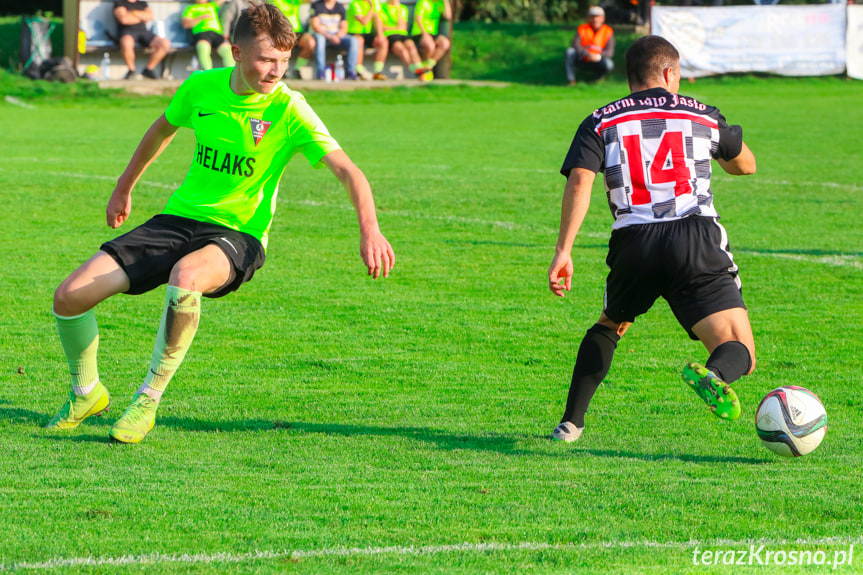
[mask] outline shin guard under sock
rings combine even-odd
[[[745,345],[738,341],[730,341],[722,344],[715,348],[704,366],[711,371],[726,383],[732,383],[748,372],[751,366],[751,358],[749,350]]]
[[[561,422],[570,421],[578,427],[585,427],[584,418],[589,404],[596,390],[610,369],[616,347],[620,337],[615,330],[597,323],[588,330],[580,345],[573,373],[565,411]]]

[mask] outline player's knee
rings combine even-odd
[[[66,315],[69,301],[69,290],[66,280],[57,287],[54,293],[53,302],[53,310],[60,315]]]
[[[78,290],[75,289],[68,277],[55,291],[53,301],[53,311],[58,315],[68,317],[79,315],[87,311],[92,307],[88,305],[82,299]]]
[[[446,51],[450,49],[450,42],[448,38],[442,36],[438,38],[438,45],[439,45],[441,49]]]
[[[184,265],[181,261],[172,269],[169,280],[170,285],[192,291],[201,291],[197,289],[200,275],[197,267]]]

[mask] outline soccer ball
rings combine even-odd
[[[756,429],[759,437],[766,448],[781,456],[796,457],[808,454],[818,447],[826,434],[827,424],[827,416],[824,406],[816,395],[803,387],[795,386],[785,386],[773,390],[766,395],[759,405],[756,414]]]

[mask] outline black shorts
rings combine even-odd
[[[122,39],[123,36],[131,36],[135,43],[143,47],[149,47],[157,35],[146,29],[142,30],[128,30],[123,32],[118,36]]]
[[[368,48],[372,46],[377,36],[376,33],[364,33],[360,34],[352,34],[356,37],[360,37],[363,39],[364,47]]]
[[[411,39],[408,36],[399,34],[392,34],[394,35],[387,36],[388,44],[391,49],[394,43],[399,42],[403,43]]]
[[[610,271],[606,281],[605,315],[615,322],[632,322],[638,316],[648,311],[660,295],[668,302],[677,320],[693,339],[697,339],[691,329],[697,322],[714,313],[735,308],[745,308],[736,266],[728,249],[727,236],[724,229],[714,218],[690,217],[669,222],[629,226],[612,232],[606,261]]]
[[[160,214],[125,234],[103,244],[100,249],[113,257],[129,277],[130,288],[126,293],[132,295],[142,294],[168,282],[172,268],[183,257],[210,244],[215,244],[225,253],[234,268],[234,278],[230,283],[205,296],[213,298],[218,298],[238,289],[242,283],[249,281],[257,270],[263,266],[266,256],[262,245],[254,236],[218,225],[172,215]]]
[[[193,42],[196,44],[201,41],[208,41],[213,49],[217,49],[222,43],[226,42],[225,38],[222,35],[212,31],[204,31],[204,32],[193,34]]]

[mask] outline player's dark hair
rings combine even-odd
[[[292,49],[296,42],[296,36],[290,23],[281,11],[273,4],[252,2],[249,7],[241,12],[234,30],[232,40],[236,45],[255,41],[261,35],[268,36],[272,41],[275,48],[285,51]]]
[[[679,52],[672,44],[660,36],[648,35],[637,39],[626,52],[626,62],[627,78],[630,86],[644,86],[651,80],[660,79],[664,69],[676,66],[679,61]]]

